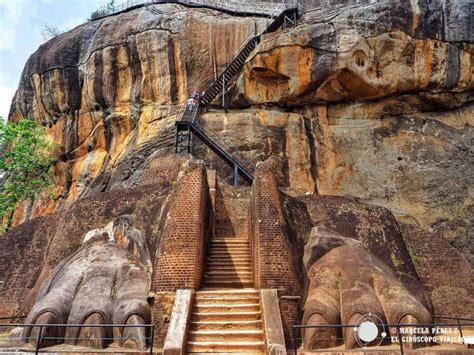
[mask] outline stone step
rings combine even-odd
[[[248,248],[250,245],[249,241],[235,242],[227,242],[215,241],[209,243],[209,246],[218,247],[233,248],[242,247]]]
[[[213,280],[205,279],[203,284],[207,287],[211,287],[216,288],[216,287],[229,288],[242,288],[253,287],[253,281],[249,280],[248,281],[226,280],[219,280],[211,279]]]
[[[243,289],[225,290],[205,290],[197,291],[195,296],[198,299],[226,298],[233,299],[237,298],[260,297],[259,291],[251,288],[247,289]]]
[[[226,238],[219,239],[213,238],[212,240],[211,238],[210,244],[214,245],[231,245],[229,246],[236,245],[249,245],[250,241],[249,239]]]
[[[232,263],[214,263],[212,268],[206,267],[204,272],[213,274],[218,273],[232,273],[241,272],[253,274],[252,268],[250,263],[245,263],[245,265],[236,265]]]
[[[253,280],[253,278],[249,275],[237,275],[233,276],[227,275],[205,275],[204,280],[207,281],[226,281],[226,280],[234,282],[248,282]]]
[[[210,248],[209,250],[209,254],[213,255],[214,254],[241,254],[250,255],[250,249],[248,248],[233,248],[235,249],[229,248]]]
[[[199,313],[216,313],[227,312],[231,313],[236,312],[249,312],[260,311],[260,303],[251,303],[245,304],[247,303],[224,304],[210,303],[205,304],[194,304],[192,312]]]
[[[234,251],[243,250],[250,250],[248,244],[246,245],[223,245],[217,244],[219,245],[212,244],[214,245],[210,245],[210,249],[208,250],[223,250],[221,251],[230,250]]]
[[[216,253],[216,255],[212,255],[208,256],[208,260],[212,261],[227,260],[246,260],[250,261],[251,259],[252,258],[248,255],[239,255],[221,254],[217,255]]]
[[[220,281],[225,281],[227,280],[235,282],[236,281],[241,281],[245,282],[253,280],[253,276],[250,274],[238,274],[236,273],[232,275],[226,274],[227,275],[211,274],[211,275],[206,273],[204,278],[202,279],[205,281],[209,280]],[[254,286],[250,286],[248,287],[252,287]]]
[[[248,271],[251,270],[250,263],[244,263],[246,262],[238,264],[230,263],[225,264],[223,263],[218,263],[206,264],[206,270],[216,270],[214,271],[222,270],[229,271],[244,270],[244,269]]]
[[[208,341],[217,342],[240,341],[264,341],[263,330],[259,330],[198,330],[189,332],[190,337],[189,341],[194,342],[201,342]]]
[[[190,322],[190,330],[257,330],[262,329],[263,323],[261,319],[257,320],[243,321],[217,321],[195,322]]]
[[[219,244],[211,243],[210,246],[210,250],[220,249],[225,250],[245,250],[249,249],[250,251],[250,247],[249,243],[241,244]]]
[[[238,243],[233,244],[215,243],[211,243],[209,248],[233,249],[232,250],[240,249],[243,248],[243,249],[247,249],[250,247],[249,243],[242,243],[236,244]]]
[[[251,260],[252,259],[248,258],[244,260],[237,260],[229,258],[223,259],[224,258],[220,258],[210,259],[208,258],[206,261],[208,264],[228,266],[233,266],[231,265],[240,266],[244,266],[248,267],[251,266]]]
[[[226,268],[228,269],[235,270],[241,268],[251,268],[252,263],[248,261],[233,260],[221,260],[219,261],[211,261],[206,263],[206,267],[205,270],[222,270],[222,268]]]
[[[228,269],[214,268],[211,270],[209,270],[205,272],[205,276],[229,277],[237,276],[238,277],[246,276],[251,278],[252,276],[252,272],[248,268],[244,270],[240,269]]]
[[[231,352],[236,353],[245,353],[260,352],[264,350],[264,341],[257,341],[253,342],[247,341],[220,342],[210,342],[188,342],[186,350],[188,352],[222,352],[227,353]]]
[[[248,251],[250,250],[250,246],[248,244],[246,245],[210,245],[209,247],[209,251],[220,251],[222,252],[227,251]]]
[[[228,261],[223,260],[219,261],[213,261],[206,263],[206,269],[204,270],[223,270],[221,269],[225,268],[228,270],[234,270],[242,268],[251,268],[251,262],[247,261],[234,261],[230,260]]]
[[[254,304],[260,301],[260,299],[258,296],[252,297],[254,296],[249,296],[247,297],[224,297],[202,298],[195,298],[194,303],[194,304],[199,306],[202,305],[206,305],[213,304],[217,303],[222,305],[227,304]]]
[[[224,260],[240,260],[238,259],[245,260],[251,260],[251,256],[248,254],[211,254],[207,256],[207,260],[217,260],[215,261]]]
[[[208,312],[200,313],[192,312],[191,317],[191,321],[196,322],[221,321],[246,321],[257,320],[261,319],[261,311],[253,311],[251,312]]]

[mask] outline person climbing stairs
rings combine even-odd
[[[188,106],[184,111],[180,120],[176,121],[176,132],[174,145],[175,153],[187,152],[190,155],[192,151],[192,133],[198,138],[233,168],[233,180],[234,186],[238,186],[238,178],[239,174],[243,175],[249,182],[253,182],[253,176],[248,166],[242,160],[237,158],[220,139],[207,130],[199,122],[199,115],[203,108],[210,105],[220,92],[225,94],[229,86],[241,71],[247,59],[261,41],[261,36],[265,34],[273,32],[283,27],[294,26],[296,23],[298,15],[298,9],[292,7],[284,10],[277,16],[273,20],[262,33],[251,38],[237,51],[230,62],[219,76],[219,77],[210,83],[200,96],[198,104],[191,109]]]

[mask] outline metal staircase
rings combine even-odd
[[[245,164],[243,159],[237,157],[237,152],[233,148],[229,146],[214,133],[199,123],[199,116],[203,107],[208,107],[220,92],[224,95],[229,85],[236,77],[241,70],[246,60],[260,42],[263,34],[274,32],[279,29],[295,25],[298,15],[298,8],[289,8],[280,13],[262,33],[249,39],[237,52],[233,58],[216,80],[211,83],[203,92],[198,104],[191,109],[187,107],[184,112],[180,120],[176,122],[175,153],[187,152],[188,154],[192,153],[193,139],[192,133],[224,160],[228,164],[233,167],[233,182],[236,187],[238,183],[238,175],[240,174],[245,177],[248,181],[253,182],[253,176],[249,167]]]
[[[237,53],[217,79],[210,84],[205,90],[199,102],[201,106],[208,106],[220,92],[224,92],[230,81],[232,81],[241,70],[246,60],[259,43],[260,43],[262,35],[276,31],[281,27],[285,28],[290,25],[295,25],[298,13],[296,8],[292,8],[285,10],[278,16],[272,22],[261,34],[250,38],[247,42]]]

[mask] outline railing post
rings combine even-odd
[[[38,355],[39,353],[40,344],[42,336],[42,331],[43,327],[41,324],[39,331],[37,339],[37,342],[35,351],[35,355]]]
[[[150,351],[150,355],[153,355],[153,351],[154,335],[155,331],[155,327],[154,323],[151,330],[151,334]]]
[[[458,328],[461,338],[462,342],[462,344],[464,344],[464,340],[463,335],[462,328],[459,317],[457,320]]]
[[[237,187],[238,185],[238,168],[237,164],[234,163],[234,167],[233,182],[234,187]]]
[[[189,124],[187,128],[188,130],[188,137],[187,142],[188,140],[187,149],[187,153],[190,154],[191,152],[191,130]]]
[[[294,350],[294,354],[297,355],[297,329],[294,325],[293,328],[293,340]]]
[[[222,95],[222,105],[224,109],[225,110],[226,110],[225,101],[225,72],[222,77],[223,88]]]
[[[400,347],[401,355],[404,355],[403,342],[403,340],[400,332],[400,328],[397,324],[396,328],[397,332],[400,345]]]
[[[176,155],[178,152],[178,141],[179,131],[178,126],[176,126],[175,140],[174,144],[175,152]]]

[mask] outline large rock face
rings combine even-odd
[[[319,277],[334,266],[345,272],[347,267],[370,268],[371,255],[380,272],[373,277],[396,284],[401,299],[408,299],[420,321],[429,319],[426,310],[443,315],[471,316],[473,244],[474,118],[474,39],[472,1],[385,0],[376,2],[366,1],[319,0],[302,2],[306,11],[297,26],[265,35],[229,91],[229,112],[221,110],[217,101],[201,117],[201,123],[226,140],[251,167],[271,157],[280,189],[286,193],[285,207],[303,259],[298,261],[305,272],[308,300],[314,299]],[[27,63],[9,115],[12,121],[26,116],[45,125],[53,140],[64,147],[55,167],[55,199],[41,198],[18,207],[14,220],[19,226],[1,238],[12,241],[11,254],[32,255],[39,262],[29,273],[26,287],[22,273],[26,266],[9,265],[5,285],[15,290],[8,294],[27,298],[20,309],[28,311],[41,283],[60,260],[73,252],[66,247],[77,244],[85,231],[102,226],[120,214],[139,214],[137,228],[144,231],[152,256],[159,241],[150,237],[160,229],[160,217],[180,166],[174,157],[162,158],[172,152],[175,113],[193,88],[202,89],[217,76],[247,36],[263,31],[268,19],[232,16],[216,11],[169,5],[152,5],[82,25],[42,45]],[[230,176],[232,170],[198,141],[193,150],[224,179]],[[388,319],[398,318],[391,301],[381,303]],[[344,242],[331,247],[319,244],[323,235]],[[368,284],[367,278],[357,272],[344,274],[345,279],[357,278]],[[448,280],[457,269],[463,272],[456,280]],[[386,288],[382,284],[375,294],[384,297]],[[361,257],[343,259],[348,252]],[[333,314],[344,313],[347,305]],[[51,250],[41,246],[49,241]],[[98,209],[96,218],[87,219]]]
[[[383,1],[374,3],[345,5],[339,4],[331,11],[325,6],[307,12],[298,28],[267,35],[248,62],[234,89],[234,106],[251,105],[277,105],[300,115],[299,121],[305,122],[307,137],[301,135],[302,148],[295,151],[292,135],[285,135],[297,162],[299,174],[311,172],[318,193],[326,195],[354,196],[371,203],[388,207],[400,218],[439,234],[472,260],[472,206],[473,156],[472,152],[473,134],[473,34],[467,14],[471,8],[469,2]],[[258,116],[275,117],[276,109],[267,109]],[[307,177],[299,187],[311,187]],[[287,158],[291,163],[291,155],[281,151]]]
[[[33,207],[27,206],[16,214],[16,224],[27,215],[37,216],[52,212],[57,207],[71,202],[94,191],[101,191],[132,186],[138,181],[147,157],[156,150],[170,152],[173,141],[172,130],[177,111],[193,88],[202,88],[209,84],[222,69],[234,53],[249,36],[261,32],[269,20],[260,18],[234,17],[206,9],[187,9],[178,5],[148,6],[116,16],[84,24],[44,44],[29,59],[23,72],[21,82],[12,104],[10,119],[15,120],[21,117],[27,117],[45,125],[55,142],[62,145],[63,153],[56,165],[56,201],[38,201]]]

